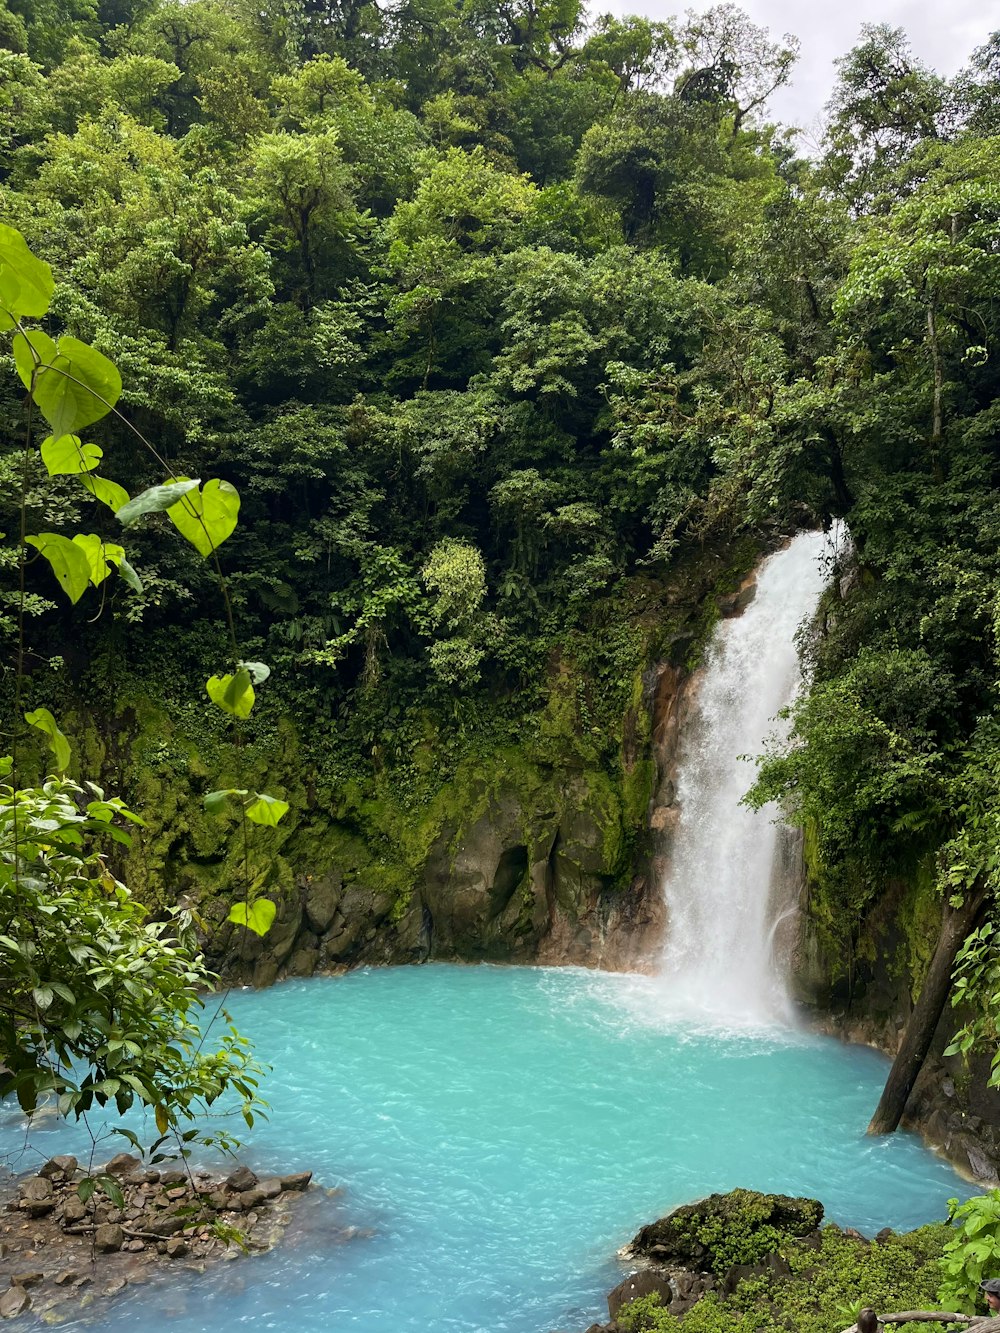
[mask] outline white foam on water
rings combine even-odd
[[[795,638],[801,624],[814,613],[826,578],[823,557],[831,548],[822,533],[802,533],[763,564],[758,573],[756,597],[739,617],[721,622],[711,642],[693,708],[683,730],[678,758],[677,804],[680,812],[663,889],[667,910],[666,940],[652,1003],[663,1019],[730,1031],[765,1028],[794,1020],[785,964],[776,945],[781,920],[795,909],[780,890],[788,885],[788,875],[781,872],[783,830],[772,806],[755,812],[739,803],[756,776],[753,760],[780,726],[776,715],[796,697],[801,675]]]

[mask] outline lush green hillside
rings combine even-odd
[[[609,895],[629,884],[652,778],[642,674],[656,659],[691,666],[722,592],[780,532],[846,518],[854,543],[806,648],[816,678],[796,712],[797,747],[765,764],[758,795],[783,797],[807,829],[816,914],[833,954],[849,958],[893,877],[956,894],[995,890],[998,800],[996,402],[1000,267],[1000,47],[992,39],[949,84],[911,58],[901,32],[871,27],[841,65],[822,154],[803,159],[792,134],[766,122],[767,97],[791,72],[795,42],[773,40],[730,5],[679,22],[587,16],[574,0],[484,5],[475,0],[244,4],[242,0],[8,0],[0,13],[0,207],[59,279],[45,327],[82,337],[117,361],[126,387],[120,407],[164,461],[160,465],[113,416],[90,432],[106,453],[101,474],[132,492],[173,475],[222,477],[241,494],[240,524],[220,554],[240,653],[273,669],[236,748],[201,704],[204,681],[231,653],[216,576],[161,517],[136,530],[130,549],[142,592],[111,579],[70,610],[37,559],[18,588],[16,540],[23,504],[26,532],[120,531],[111,511],[21,448],[26,407],[13,374],[1,386],[4,685],[11,702],[20,605],[26,613],[24,703],[53,705],[75,741],[82,770],[109,778],[146,811],[153,827],[129,870],[153,903],[250,875],[255,889],[288,893],[303,876],[349,874],[398,923],[442,841],[454,850],[491,799],[516,801],[517,848],[551,857],[574,805],[592,813],[570,880]],[[289,830],[263,833],[249,860],[200,809],[206,788],[249,785],[248,773],[293,804]],[[927,938],[912,942],[913,979],[926,961]]]

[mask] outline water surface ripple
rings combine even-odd
[[[907,1227],[943,1216],[948,1196],[969,1193],[949,1167],[907,1134],[872,1141],[864,1132],[888,1065],[877,1053],[782,1028],[737,1031],[680,1029],[656,1015],[656,979],[562,970],[434,965],[352,973],[233,995],[230,1008],[274,1070],[266,1085],[272,1117],[252,1133],[244,1157],[262,1172],[313,1169],[320,1184],[345,1190],[338,1199],[318,1198],[296,1243],[261,1258],[224,1265],[199,1278],[166,1279],[87,1312],[90,1331],[144,1327],[192,1333],[243,1328],[280,1331],[357,1330],[361,1333],[577,1333],[605,1313],[604,1296],[623,1271],[614,1254],[640,1226],[682,1201],[737,1185],[821,1197],[832,1219],[872,1232],[884,1226]],[[45,1156],[74,1143],[73,1131],[48,1127],[36,1145]],[[9,1151],[21,1132],[9,1107],[0,1123],[0,1148]]]

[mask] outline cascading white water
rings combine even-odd
[[[708,651],[692,714],[684,725],[678,757],[677,801],[679,816],[664,888],[667,910],[667,936],[661,972],[662,997],[670,1011],[734,1025],[768,1023],[788,1018],[792,1012],[783,970],[773,954],[774,922],[789,905],[775,901],[774,889],[781,833],[773,807],[754,812],[739,803],[756,775],[751,758],[761,753],[767,737],[777,729],[776,714],[795,697],[800,675],[794,635],[802,622],[814,612],[825,580],[820,561],[827,542],[821,533],[804,533],[766,561],[758,572],[757,595],[740,617],[720,623]]]

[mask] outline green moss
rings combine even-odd
[[[890,1237],[882,1243],[867,1245],[845,1235],[836,1227],[823,1228],[819,1249],[787,1237],[779,1247],[792,1275],[784,1278],[767,1271],[741,1281],[729,1298],[711,1294],[700,1301],[680,1320],[666,1312],[656,1295],[635,1302],[619,1311],[617,1323],[627,1333],[653,1330],[657,1333],[758,1333],[762,1329],[795,1333],[838,1333],[853,1321],[858,1308],[867,1304],[881,1311],[935,1308],[939,1272],[938,1261],[952,1229],[942,1224]],[[927,1325],[905,1324],[900,1329],[914,1333]]]

